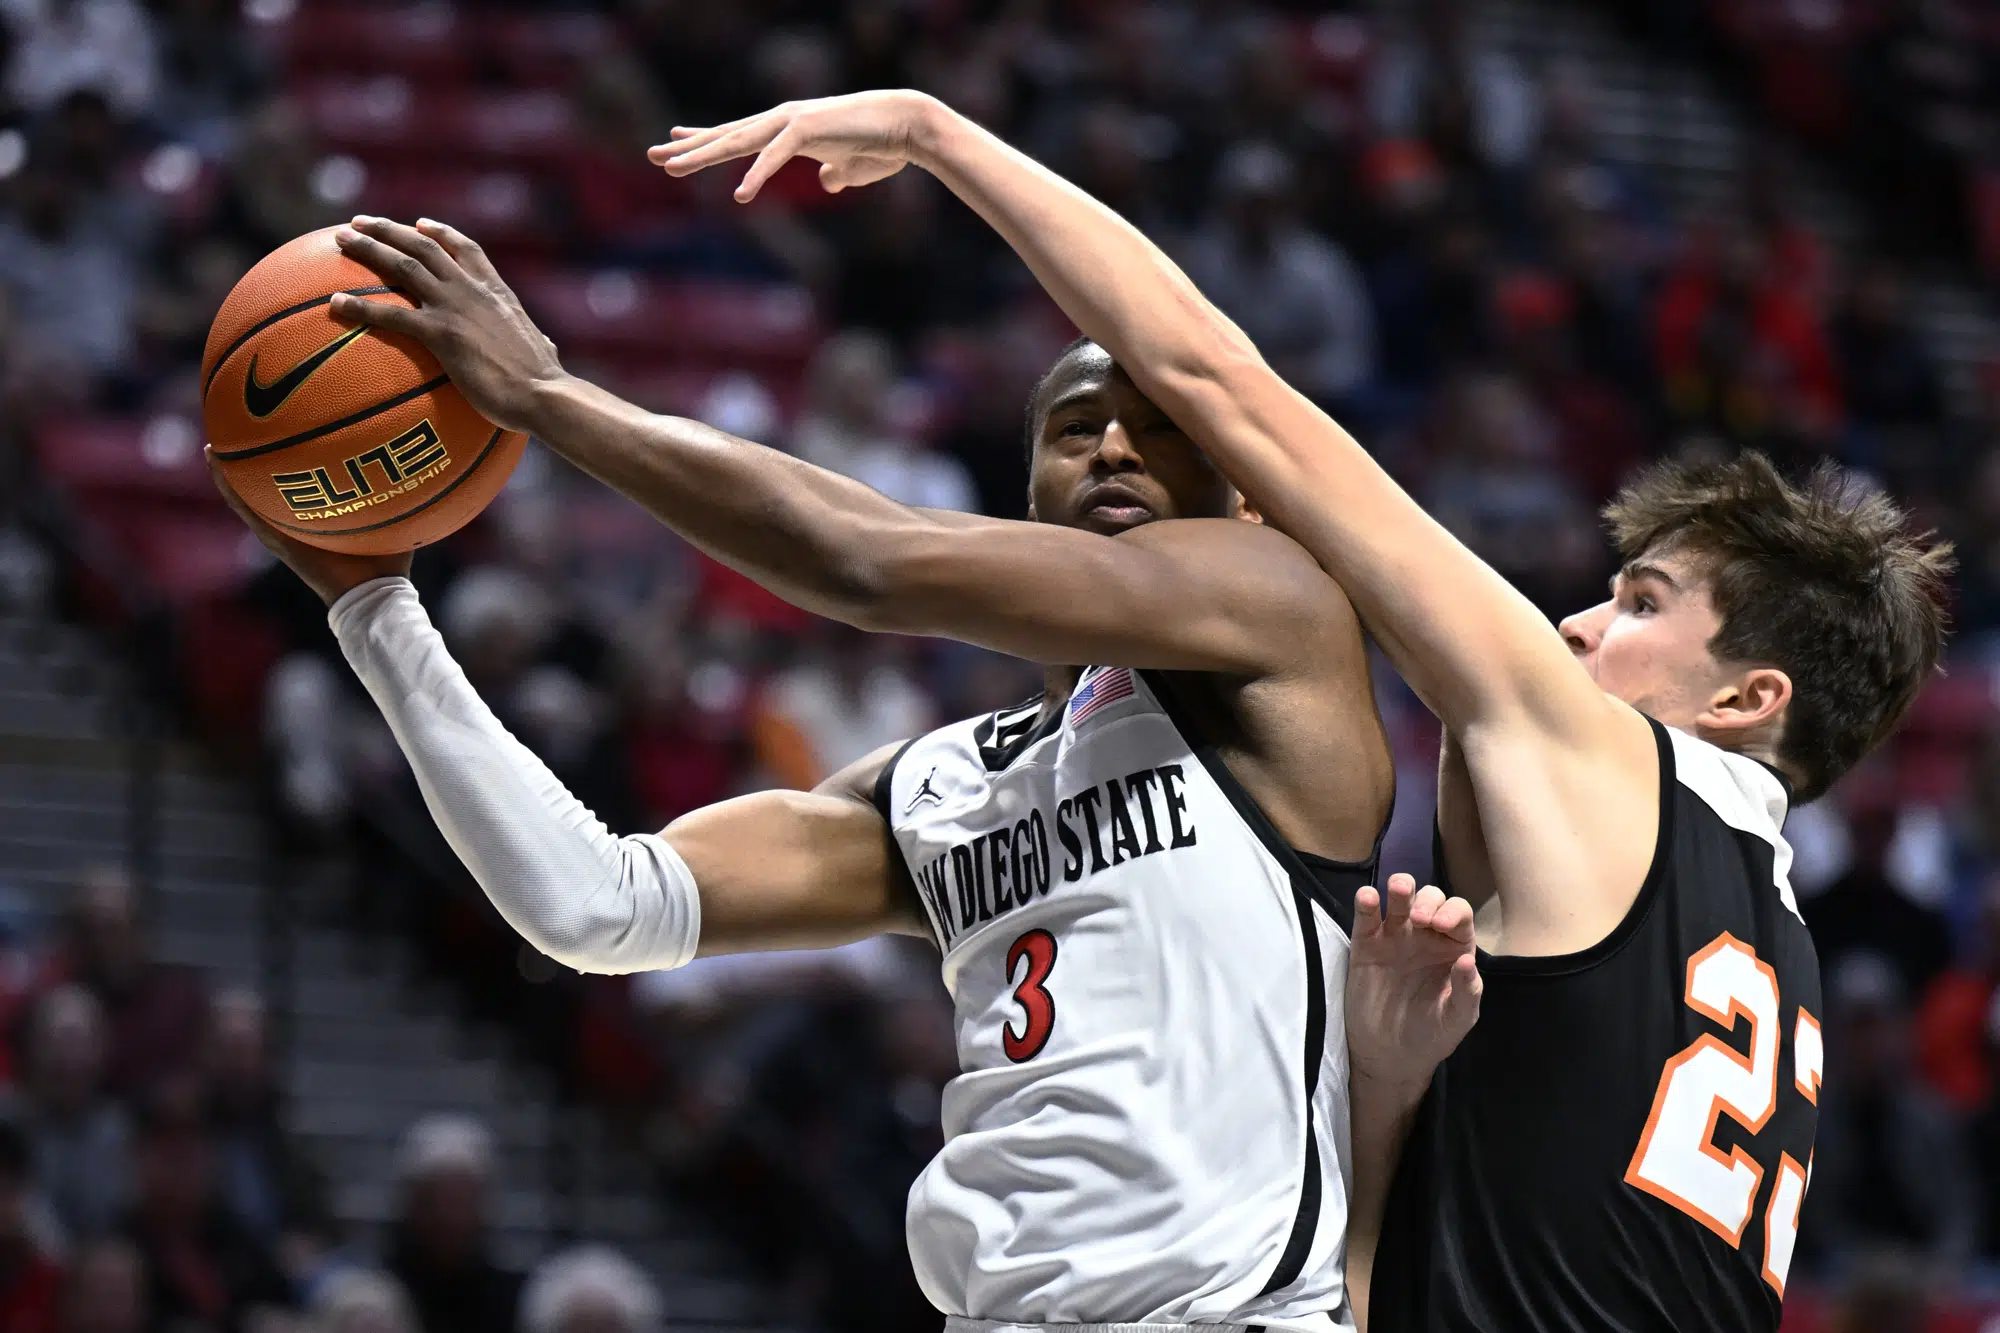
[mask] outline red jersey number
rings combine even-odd
[[[1026,962],[1025,971],[1013,991],[1013,999],[1020,1006],[1026,1021],[1018,1036],[1011,1018],[1003,1029],[1003,1050],[1010,1062],[1021,1063],[1033,1058],[1043,1049],[1052,1031],[1056,1013],[1054,997],[1044,988],[1057,958],[1057,944],[1053,935],[1045,929],[1033,929],[1013,941],[1006,955],[1007,976],[1012,979]]]

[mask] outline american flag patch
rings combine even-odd
[[[1070,699],[1068,707],[1069,723],[1072,727],[1078,726],[1094,713],[1134,694],[1132,674],[1128,668],[1099,670],[1077,689]]]

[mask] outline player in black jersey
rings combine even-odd
[[[1609,511],[1624,562],[1610,600],[1553,628],[1532,605],[1421,510],[1334,421],[1286,385],[1165,256],[1117,216],[928,98],[885,92],[794,104],[714,130],[681,132],[654,155],[675,174],[756,153],[740,199],[794,155],[818,159],[830,187],[866,184],[913,162],[931,171],[1006,236],[1069,316],[1194,437],[1268,519],[1303,544],[1343,586],[1383,649],[1447,728],[1440,778],[1440,844],[1454,888],[1477,903],[1484,1015],[1427,1088],[1388,1075],[1391,1041],[1441,1054],[1456,1041],[1451,980],[1440,986],[1439,1021],[1414,1031],[1371,1024],[1366,932],[1356,935],[1349,1019],[1354,1103],[1402,1107],[1411,1130],[1375,1262],[1372,1317],[1379,1330],[1773,1330],[1811,1160],[1821,1066],[1817,960],[1787,885],[1786,806],[1821,793],[1892,728],[1938,661],[1943,633],[1938,597],[1948,549],[1906,532],[1901,511],[1826,470],[1795,488],[1759,457],[1647,473]],[[1385,1145],[1358,1143],[1350,1241],[1357,1298],[1366,1290],[1371,1157]]]

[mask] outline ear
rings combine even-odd
[[[1701,732],[1719,732],[1742,736],[1757,730],[1776,730],[1793,696],[1793,685],[1787,673],[1775,667],[1751,667],[1718,689],[1695,721]]]
[[[1231,508],[1233,517],[1262,525],[1265,521],[1264,517],[1258,509],[1240,493],[1232,490],[1232,501]]]
[[[1030,492],[1025,515],[1026,521],[1033,522],[1039,521],[1035,503],[1031,492]]]

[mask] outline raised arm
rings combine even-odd
[[[577,465],[641,503],[697,546],[803,608],[871,630],[946,636],[1047,663],[1119,665],[1260,674],[1311,664],[1346,608],[1338,592],[1294,541],[1253,524],[1221,520],[1145,526],[1117,538],[1055,524],[1016,522],[907,507],[855,481],[688,420],[654,415],[563,373],[553,351],[475,244],[447,227],[424,223],[420,229],[371,219],[342,234],[342,247],[417,300],[417,309],[336,296],[334,314],[411,335],[428,344],[467,396],[495,422],[530,431]]]
[[[873,93],[793,104],[713,130],[681,131],[652,155],[675,175],[757,153],[737,197],[747,200],[792,156],[821,160],[823,180],[832,190],[868,183],[913,162],[932,172],[1006,238],[1077,326],[1108,350],[1151,398],[1183,425],[1274,525],[1296,538],[1339,581],[1398,669],[1447,724],[1461,731],[1501,717],[1524,719],[1546,733],[1587,738],[1620,722],[1541,613],[1419,508],[1344,430],[1274,373],[1246,338],[1153,243],[1108,208],[928,96],[912,93]]]
[[[367,558],[321,552],[277,532],[245,509],[218,476],[218,485],[252,530],[329,603],[329,621],[349,662],[381,710],[407,758],[440,831],[505,919],[537,949],[579,971],[616,973],[673,968],[700,954],[835,945],[883,932],[925,933],[922,913],[885,821],[871,802],[875,779],[894,750],[886,748],[835,775],[813,792],[763,792],[684,815],[661,834],[614,836],[492,714],[450,655],[406,577],[409,557]]]

